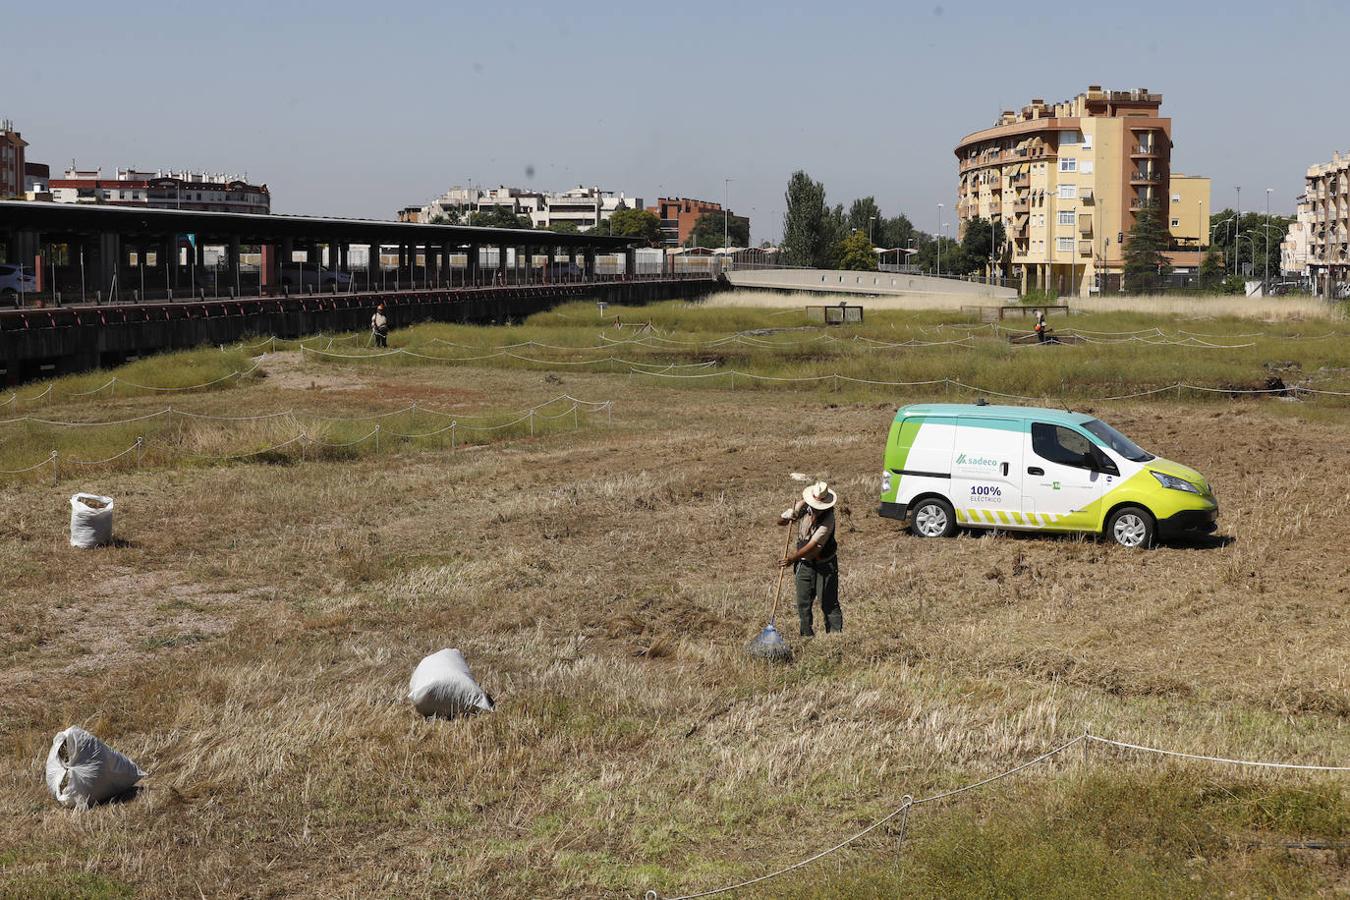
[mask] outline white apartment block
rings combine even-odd
[[[533,228],[546,228],[569,221],[582,231],[589,230],[622,209],[644,209],[642,198],[630,198],[621,192],[604,191],[596,187],[581,187],[561,192],[537,192],[502,186],[489,189],[455,186],[421,209],[422,221],[431,221],[442,215],[464,214],[495,208],[504,208],[517,215],[528,216]]]

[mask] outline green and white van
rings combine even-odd
[[[922,537],[951,536],[959,527],[1102,534],[1127,547],[1150,546],[1155,540],[1187,532],[1212,533],[1216,528],[1218,505],[1207,479],[1191,468],[1149,454],[1110,426],[1092,416],[1051,409],[978,404],[919,404],[898,410],[887,440],[879,515],[909,522],[913,534]]]

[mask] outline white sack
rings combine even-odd
[[[146,774],[130,759],[107,745],[95,736],[78,727],[69,727],[54,738],[46,763],[46,781],[54,798],[64,806],[84,809],[128,791]]]
[[[114,502],[112,498],[86,493],[77,493],[71,497],[71,507],[70,546],[78,548],[86,549],[109,543],[112,539]],[[101,509],[91,506],[86,501],[91,501],[101,505]]]
[[[452,717],[482,710],[489,711],[494,709],[494,702],[475,681],[463,656],[458,649],[444,649],[422,659],[411,676],[409,697],[418,712],[426,716]]]

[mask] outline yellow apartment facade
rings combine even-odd
[[[1121,246],[1139,211],[1152,202],[1158,204],[1171,235],[1168,257],[1181,272],[1198,266],[1209,241],[1210,179],[1171,172],[1172,122],[1159,114],[1163,96],[1144,89],[1111,92],[1092,86],[1071,100],[1049,104],[1037,98],[1019,111],[1004,111],[994,127],[967,135],[956,148],[959,176],[957,214],[963,235],[965,224],[975,217],[1002,221],[1007,238],[1001,257],[993,262],[993,274],[1022,279],[1023,290],[1042,289],[1066,296],[1118,290],[1123,263]]]

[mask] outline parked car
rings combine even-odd
[[[7,305],[18,306],[20,295],[36,292],[36,280],[31,269],[13,264],[0,264],[0,305]]]
[[[303,289],[316,288],[323,290],[330,290],[336,285],[339,291],[347,290],[351,283],[351,274],[346,272],[339,272],[309,264],[293,263],[282,265],[280,274],[281,282],[284,286],[293,289],[299,288]]]

